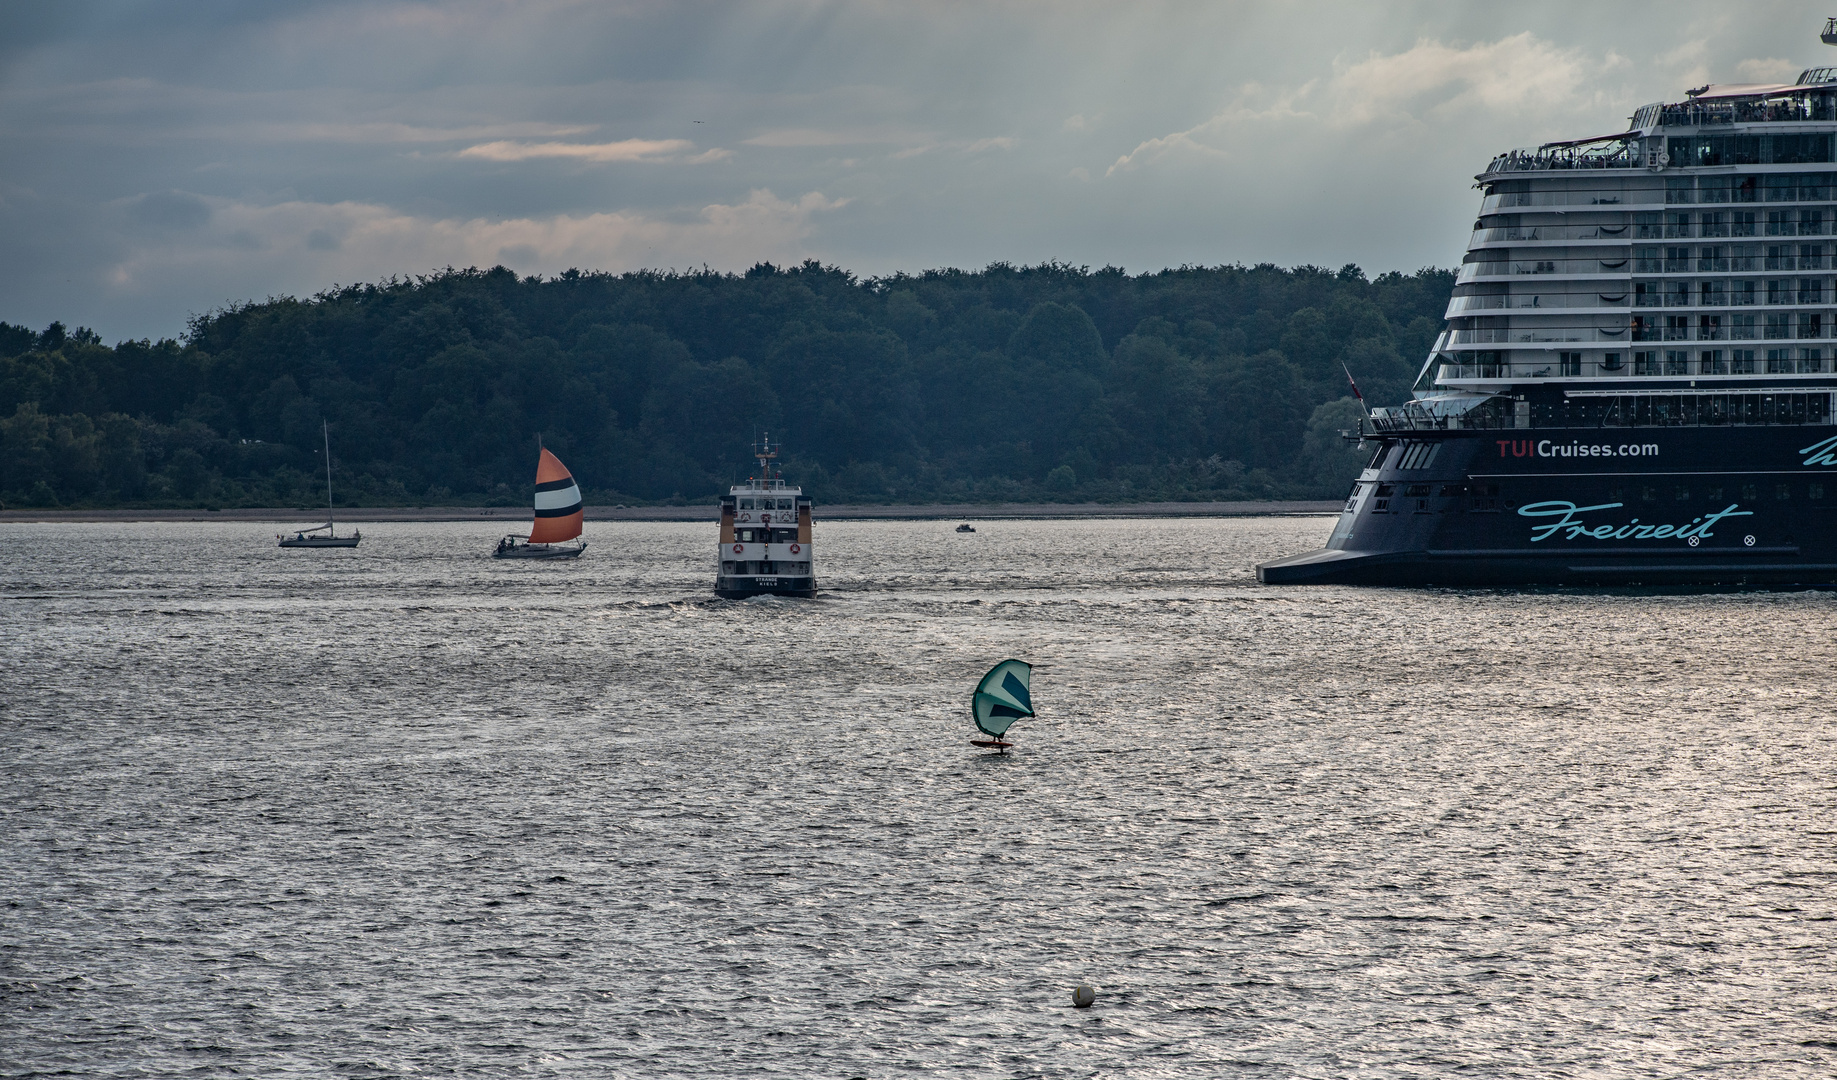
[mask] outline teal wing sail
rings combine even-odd
[[[989,736],[1000,738],[1016,719],[1035,716],[1030,695],[1031,665],[1015,659],[1007,659],[996,665],[980,680],[972,699],[972,716],[978,729]]]

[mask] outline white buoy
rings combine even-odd
[[[1080,984],[1073,990],[1072,999],[1074,1006],[1078,1008],[1087,1008],[1091,1006],[1095,999],[1095,991],[1090,985]]]

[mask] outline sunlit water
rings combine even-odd
[[[989,522],[962,536],[947,522],[819,522],[819,601],[712,599],[710,525],[596,524],[586,558],[557,566],[492,562],[490,525],[367,525],[358,551],[280,551],[269,525],[0,526],[0,1075],[950,1076],[1831,1076],[1836,1070],[1837,763],[1829,702],[1837,597],[1817,592],[1702,596],[1261,588],[1252,564],[1319,545],[1330,522],[1317,519]],[[968,746],[967,694],[984,668],[1006,655],[1034,661],[1039,718],[1016,725],[1017,751],[995,758]],[[1091,1010],[1069,1006],[1079,981],[1099,990]]]

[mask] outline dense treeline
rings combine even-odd
[[[747,447],[763,428],[787,446],[786,472],[822,501],[1101,500],[1337,496],[1357,468],[1357,457],[1336,434],[1359,416],[1340,365],[1348,366],[1373,404],[1402,399],[1438,329],[1454,276],[1438,269],[1367,279],[1358,268],[1192,267],[1137,276],[1051,264],[864,279],[809,261],[785,270],[763,263],[747,273],[566,273],[548,280],[473,269],[247,304],[193,318],[184,341],[126,341],[109,348],[87,329],[0,327],[0,500],[15,506],[177,503],[196,505],[312,505],[322,494],[321,419],[329,420],[341,501],[409,505],[476,501],[513,505],[527,499],[537,435],[569,464],[593,501],[703,500],[748,472]]]

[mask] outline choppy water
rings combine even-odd
[[[276,550],[271,526],[0,526],[0,1075],[823,1077],[1829,1076],[1836,1072],[1837,792],[1829,691],[1837,597],[1815,593],[1704,596],[1261,588],[1252,563],[1318,545],[1327,520],[989,522],[961,537],[946,523],[819,523],[820,602],[712,600],[708,525],[601,524],[577,565],[493,563],[490,525],[368,525],[358,552]],[[967,746],[966,693],[983,668],[1007,654],[1035,660],[1040,718],[1017,725],[1018,752],[991,758]],[[1069,1007],[1078,981],[1099,988],[1096,1008]]]

